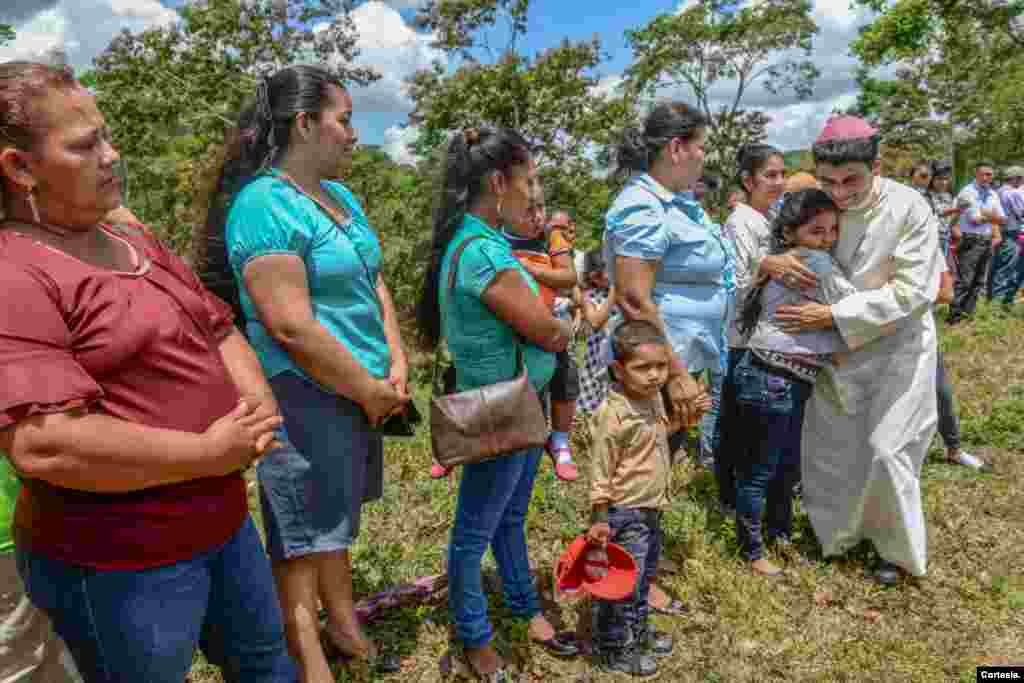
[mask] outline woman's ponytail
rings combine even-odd
[[[525,139],[516,131],[504,128],[471,128],[454,134],[448,145],[439,199],[433,214],[433,229],[430,258],[417,307],[417,320],[422,344],[429,349],[436,347],[442,337],[440,306],[440,275],[445,255],[466,214],[487,189],[486,179],[493,171],[505,171],[514,165],[528,163],[531,149]]]
[[[244,329],[244,315],[241,307],[239,290],[231,266],[225,238],[225,227],[231,204],[239,192],[264,169],[274,164],[288,147],[292,123],[299,112],[319,113],[328,101],[330,85],[344,89],[344,83],[332,73],[319,67],[302,65],[284,68],[268,78],[261,79],[257,86],[254,100],[239,113],[238,124],[226,132],[224,149],[225,159],[210,194],[205,224],[193,234],[193,264],[203,284],[232,307],[239,326]]]

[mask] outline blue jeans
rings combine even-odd
[[[739,348],[730,348],[728,354],[728,363],[727,372],[722,384],[719,417],[716,423],[714,442],[715,475],[718,486],[719,502],[723,507],[736,508],[736,484],[732,449],[724,435],[738,429],[743,430],[743,424],[737,421],[735,394],[735,369],[746,350]]]
[[[633,557],[637,566],[638,578],[633,594],[622,601],[592,600],[594,644],[599,651],[621,649],[642,636],[648,628],[649,607],[648,600],[650,586],[655,581],[661,549],[660,511],[648,509],[619,508],[609,507],[609,522],[612,532],[610,541],[624,547]]]
[[[269,564],[252,521],[248,517],[242,528],[224,545],[175,564],[138,571],[98,571],[52,560],[19,548],[16,557],[29,599],[50,617],[58,634],[64,639],[86,683],[181,683],[191,667],[197,643],[210,661],[222,667],[225,680],[234,683],[292,683],[298,680],[297,670],[287,651],[282,619]]]
[[[763,557],[763,544],[761,534],[762,517],[766,515],[767,537],[771,540],[791,534],[793,487],[800,477],[800,447],[805,404],[812,392],[812,385],[766,369],[755,361],[752,352],[743,353],[734,370],[736,423],[730,443],[736,476],[737,537],[745,557],[749,562]]]
[[[1017,242],[1018,231],[1007,231],[1003,236],[1003,240],[999,247],[993,254],[989,279],[988,296],[990,300],[997,300],[1006,305],[1013,305],[1020,284],[1019,275],[1019,254]]]
[[[489,642],[494,632],[487,614],[487,600],[482,587],[481,560],[489,544],[492,550],[502,582],[506,607],[517,617],[530,619],[541,612],[539,599],[530,575],[525,529],[525,522],[538,468],[543,450],[539,448],[502,456],[490,461],[464,466],[448,554],[449,604],[455,623],[457,637],[467,649],[475,649]]]
[[[701,423],[701,432],[700,449],[702,457],[708,459],[714,457],[718,448],[722,389],[724,381],[724,376],[721,372],[708,370],[708,389],[712,402],[712,408],[703,415]]]

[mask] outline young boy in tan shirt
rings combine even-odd
[[[656,574],[661,548],[660,511],[668,501],[671,461],[668,436],[684,426],[668,415],[660,392],[668,379],[670,348],[662,331],[647,321],[628,321],[617,328],[611,341],[615,359],[611,367],[617,381],[593,416],[592,472],[590,497],[592,513],[588,539],[593,545],[604,547],[609,541],[624,547],[635,559],[639,576],[634,594],[622,602],[593,601],[594,643],[601,669],[645,677],[658,673],[656,658],[670,655],[674,644],[671,635],[657,632],[648,625],[648,593]]]

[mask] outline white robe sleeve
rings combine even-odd
[[[879,338],[893,333],[899,329],[901,323],[930,309],[937,297],[943,266],[938,245],[939,227],[937,218],[923,201],[909,208],[903,225],[899,226],[900,236],[887,263],[880,267],[886,267],[889,273],[887,280],[878,288],[859,291],[831,306],[831,312],[837,328],[851,350],[859,348]]]

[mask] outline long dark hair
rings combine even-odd
[[[747,178],[752,178],[765,167],[769,160],[777,156],[782,158],[782,152],[773,146],[761,143],[752,143],[741,146],[737,152],[736,160],[737,170],[737,183],[746,193],[753,193],[746,186],[744,182]]]
[[[429,348],[435,347],[441,338],[440,303],[440,286],[439,279],[443,260],[449,245],[467,212],[488,189],[487,178],[495,171],[505,172],[514,165],[528,163],[531,153],[530,146],[522,135],[508,128],[481,128],[455,133],[448,146],[439,200],[433,215],[433,230],[430,258],[417,308],[417,319],[422,343]]]
[[[624,131],[622,140],[616,150],[616,162],[619,174],[627,174],[647,171],[651,163],[674,137],[689,141],[707,126],[707,119],[700,111],[683,102],[666,102],[658,105],[650,112],[644,121],[642,128],[629,128]]]
[[[838,212],[838,207],[828,194],[818,188],[810,188],[791,193],[787,195],[772,225],[772,241],[770,255],[781,254],[793,246],[790,242],[790,234],[798,228],[814,219],[818,215],[827,211]],[[743,303],[739,318],[739,330],[742,335],[747,336],[754,331],[762,311],[762,298],[764,284],[753,288],[748,294]]]
[[[225,147],[226,156],[211,194],[205,225],[193,241],[193,258],[197,272],[206,287],[230,304],[240,325],[243,319],[237,284],[233,276],[225,241],[225,225],[233,198],[262,170],[277,162],[290,145],[292,124],[297,114],[304,112],[315,118],[325,107],[328,101],[330,85],[345,89],[343,81],[325,69],[315,66],[299,65],[284,68],[259,83],[254,100],[240,112],[237,126],[227,132]]]

